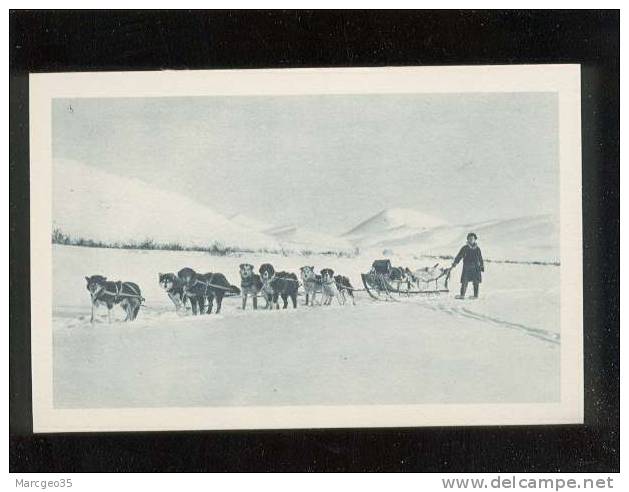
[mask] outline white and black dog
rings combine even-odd
[[[283,303],[283,308],[286,309],[288,305],[288,299],[290,298],[294,308],[297,308],[297,296],[299,284],[297,277],[294,273],[290,273],[282,271],[276,272],[274,268],[271,264],[266,263],[260,266],[259,271],[262,282],[262,292],[266,301],[265,309],[279,308],[278,298],[281,296]]]
[[[408,274],[408,268],[402,267],[392,267],[390,270],[389,280],[395,282],[397,287],[397,291],[401,296],[402,292],[401,285],[406,283],[406,292],[410,291],[411,285],[411,278]]]
[[[322,277],[314,271],[314,266],[304,266],[300,268],[300,274],[305,294],[305,305],[309,305],[314,306],[315,297],[317,293],[322,293]]]
[[[326,268],[321,270],[322,298],[322,305],[330,305],[333,298],[336,298],[339,304],[339,305],[343,305],[343,301],[335,280],[334,277],[334,272],[331,268]]]
[[[343,303],[347,302],[346,301],[346,296],[351,297],[352,303],[355,306],[354,289],[348,277],[340,275],[335,275],[334,279],[336,283],[336,286],[343,299]]]
[[[177,312],[180,312],[180,308],[186,308],[186,298],[184,295],[184,285],[181,279],[175,273],[159,273],[158,277],[160,286],[164,289],[175,306]]]
[[[92,306],[91,317],[91,322],[94,323],[94,312],[95,308],[101,305],[106,305],[108,310],[108,319],[111,324],[111,311],[115,304],[120,304],[126,314],[124,321],[132,321],[136,319],[141,305],[144,300],[138,285],[132,282],[114,281],[116,282],[108,281],[106,277],[98,275],[95,275],[85,278],[87,282],[87,289],[90,293]]]
[[[259,274],[255,273],[253,265],[245,263],[239,265],[239,269],[241,281],[242,309],[245,310],[248,296],[252,296],[253,309],[257,309],[257,297],[262,288],[262,281]]]
[[[189,299],[191,304],[193,315],[202,314],[211,314],[214,300],[216,300],[216,314],[220,314],[223,298],[227,293],[239,295],[241,290],[238,287],[231,285],[222,273],[212,272],[203,274],[195,272],[192,268],[187,267],[180,270],[177,274],[183,286],[183,292],[185,297]],[[207,299],[207,311],[205,308],[205,302]]]

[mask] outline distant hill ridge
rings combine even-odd
[[[74,161],[57,159],[54,163],[53,180],[53,229],[59,232],[58,236],[75,242],[80,239],[85,240],[86,244],[113,245],[153,244],[158,245],[175,245],[184,248],[217,248],[247,251],[350,252],[352,246],[345,240],[324,238],[304,231],[295,231],[292,237],[281,237],[264,231],[272,226],[239,214],[228,219],[211,208],[180,194],[159,189],[141,180],[109,173],[98,168]]]
[[[553,215],[538,215],[507,219],[486,220],[481,222],[456,225],[447,224],[439,219],[406,209],[393,209],[383,211],[361,223],[343,236],[362,248],[404,254],[455,255],[465,242],[467,233],[474,231],[477,235],[484,254],[487,258],[499,260],[559,262],[559,220]]]
[[[406,228],[411,229],[426,229],[435,227],[445,225],[445,221],[439,218],[410,209],[400,208],[390,208],[382,211],[368,219],[362,222],[346,233],[342,236],[349,237],[359,237],[369,234],[385,232],[389,230]]]

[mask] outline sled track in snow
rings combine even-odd
[[[560,344],[560,335],[543,329],[529,327],[522,324],[510,322],[473,312],[465,308],[461,308],[462,313],[466,316],[473,319],[477,319],[482,321],[486,321],[506,327],[519,330],[531,336],[556,344]]]
[[[519,331],[524,334],[556,345],[560,345],[560,335],[550,331],[500,319],[492,316],[481,314],[464,307],[450,305],[439,302],[438,294],[425,296],[420,299],[407,296],[390,296],[386,301],[416,304],[424,308],[443,313],[453,317],[461,317],[495,325],[500,327]],[[149,316],[140,321],[152,323],[161,321],[174,322],[191,317],[183,314],[176,315],[169,305],[161,305],[157,307],[151,307]],[[75,306],[60,306],[64,312],[62,318],[76,318],[71,322],[66,327],[90,326],[87,322],[87,316],[79,315],[83,307]],[[239,310],[234,313],[230,313],[226,316],[249,316],[250,313]],[[218,316],[214,314],[211,319],[204,316],[192,317],[192,320],[202,321],[213,319]],[[266,313],[275,313],[280,316],[284,310],[277,310],[268,311],[260,308],[262,315]],[[375,301],[367,295],[361,298],[361,302],[370,301],[377,303],[382,301]],[[96,325],[103,323],[104,318],[99,317]]]
[[[480,314],[463,307],[440,305],[434,305],[422,304],[426,307],[432,310],[443,312],[453,316],[458,316],[489,323],[505,328],[514,329],[519,331],[525,334],[539,339],[548,342],[558,345],[560,344],[560,335],[550,331],[538,328],[531,327],[518,323],[511,322],[503,320],[490,316]]]

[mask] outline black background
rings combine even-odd
[[[14,472],[131,471],[426,471],[531,472],[554,471],[619,471],[619,11],[118,11],[11,11],[10,18],[10,470]],[[503,64],[517,63],[582,63],[582,92],[585,396],[585,426],[554,426],[213,432],[73,434],[33,435],[31,426],[28,151],[28,72],[62,71],[381,66]]]

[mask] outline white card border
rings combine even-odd
[[[33,432],[139,431],[166,430],[386,427],[493,425],[583,424],[583,369],[581,159],[580,65],[512,65],[494,66],[242,70],[31,74],[29,79],[31,236],[31,300],[31,333]],[[561,349],[560,402],[539,404],[481,404],[237,407],[54,409],[52,394],[52,302],[51,187],[52,165],[51,136],[51,99],[65,97],[133,97],[340,94],[465,93],[477,92],[554,92],[558,94],[559,116],[561,299]]]

